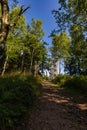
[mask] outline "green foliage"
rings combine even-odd
[[[65,32],[63,32],[59,34],[54,34],[52,37],[52,47],[50,49],[52,57],[53,66],[52,77],[54,77],[57,71],[57,66],[58,68],[57,64],[60,59],[67,59],[65,58],[70,56],[69,52],[70,46],[70,39],[67,33]]]
[[[31,76],[18,75],[12,76],[13,75],[10,75],[6,76],[2,78],[0,76],[0,128],[2,128],[4,126],[8,126],[13,127],[11,126],[16,125],[20,123],[21,119],[23,119],[27,111],[35,99],[39,96],[40,96],[41,90],[41,85],[36,78],[35,78]]]
[[[76,24],[75,24],[71,26],[70,30],[71,40],[70,51],[71,55],[69,59],[68,57],[65,64],[66,64],[66,69],[67,73],[69,70],[69,74],[87,74],[87,69],[86,71],[87,65],[86,63],[87,59],[86,55],[87,49],[87,44],[84,34],[83,36],[83,32],[82,27]]]
[[[69,72],[69,74],[82,74],[87,75],[87,63],[86,65],[87,57],[86,53],[87,51],[87,36],[86,38],[87,30],[87,24],[86,20],[87,16],[87,10],[86,8],[87,4],[87,0],[59,0],[58,7],[58,9],[53,11],[54,16],[56,20],[56,22],[58,26],[59,27],[55,30],[57,30],[61,32],[66,30],[66,31],[68,30],[69,35],[70,33],[71,41],[70,50],[69,50],[71,57],[66,59],[65,63],[66,65],[66,72]],[[75,64],[72,64],[73,63]]]
[[[58,7],[58,9],[53,11],[55,19],[56,19],[56,23],[57,23],[59,28],[62,29],[66,30],[65,29],[66,26],[66,28],[71,26],[73,22],[74,23],[79,23],[77,24],[83,26],[84,31],[86,27],[87,30],[87,24],[86,20],[87,14],[86,5],[87,7],[87,0],[82,1],[84,0],[59,0]]]
[[[36,20],[33,18],[32,17],[31,30],[31,34],[33,34],[38,37],[38,39],[39,41],[43,39],[44,34],[45,34],[42,27],[42,20]]]
[[[67,90],[73,90],[77,92],[77,93],[80,92],[84,94],[85,96],[87,93],[87,76],[74,76],[62,75],[58,75],[54,78],[53,82],[57,84],[59,85],[57,86],[60,86],[64,88],[67,88]]]
[[[46,75],[42,77],[46,80],[47,80],[50,78]]]
[[[31,25],[26,26],[29,28],[26,28],[26,33],[23,38],[23,42],[25,43],[26,51],[25,49],[26,53],[25,51],[25,57],[27,57],[25,60],[26,64],[28,64],[28,69],[33,72],[33,70],[35,70],[34,66],[36,62],[38,66],[39,66],[39,65],[42,61],[43,60],[43,56],[47,54],[45,45],[44,44],[43,40],[44,32],[42,26],[42,22],[43,21],[39,20],[32,19]]]
[[[84,56],[84,52],[86,48],[85,38],[82,31],[82,27],[78,25],[74,24],[75,25],[71,26],[70,30],[71,38],[72,38],[71,43],[71,51],[72,55],[76,57],[77,58],[81,57],[79,58],[81,58],[83,54]]]
[[[17,68],[20,63],[21,59],[20,61],[21,57],[20,58],[21,53],[20,55],[22,49],[24,48],[23,37],[26,31],[26,21],[24,15],[22,15],[18,21],[16,26],[10,30],[6,43],[6,54],[8,58],[6,68],[7,69],[12,70],[10,69]],[[13,6],[11,11],[9,15],[9,21],[10,23],[14,23],[17,16],[19,12],[20,8],[19,6],[15,7]]]
[[[60,75],[58,75],[53,79],[53,83],[55,83],[61,86],[62,85],[64,84],[66,79],[66,75],[58,74]]]
[[[13,69],[19,69],[23,71],[25,67],[29,71],[34,71],[34,66],[36,61],[38,65],[38,67],[41,62],[43,58],[43,56],[47,54],[45,45],[44,44],[43,40],[44,32],[42,26],[42,22],[43,21],[39,20],[32,19],[31,25],[26,25],[26,23],[24,15],[22,15],[17,24],[16,27],[12,28],[8,36],[7,42],[6,47],[7,45],[7,52],[6,52],[8,57],[7,66],[6,64],[6,69],[11,71]],[[18,6],[16,7],[13,6],[9,18],[10,16],[10,21],[14,23],[15,19],[16,19],[16,15],[18,15],[20,8]],[[22,54],[20,53],[23,52]]]
[[[62,58],[68,56],[69,56],[70,40],[66,32],[63,32],[60,34],[53,35],[52,40],[53,47],[52,45],[51,50],[52,56],[55,58],[59,58],[57,59]]]
[[[19,17],[18,21],[15,21],[17,18],[20,11],[20,6],[15,6],[17,7],[12,6],[12,8],[9,14],[9,21],[10,23],[14,23],[17,22],[17,25],[13,28],[11,29],[13,30],[17,30],[18,28],[18,34],[19,32],[22,33],[23,32],[25,27],[26,27],[26,22],[24,14],[22,14],[20,18]],[[21,30],[21,31],[20,32],[20,30]]]
[[[87,76],[74,76],[67,78],[67,79],[64,85],[65,86],[67,87],[76,89],[76,91],[81,91],[85,93],[86,93],[87,89]]]
[[[28,48],[30,57],[31,58],[32,58],[32,54],[33,56],[33,60],[35,56],[35,59],[41,59],[41,53],[43,53],[45,48],[44,47],[44,43],[42,42],[44,34],[44,32],[42,26],[42,21],[40,20],[36,20],[33,18],[30,27],[29,24],[27,30],[26,28],[27,32],[24,39],[25,39],[24,42],[25,42],[25,46]],[[33,51],[33,54],[32,53]]]

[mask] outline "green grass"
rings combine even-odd
[[[0,77],[0,128],[2,128],[4,126],[9,126],[11,127],[20,123],[21,119],[23,119],[25,115],[29,109],[29,108],[37,97],[40,96],[41,92],[41,85],[37,79],[32,76],[16,75],[8,75],[4,77]]]
[[[87,76],[72,76],[62,75],[58,75],[54,78],[53,82],[59,86],[60,87],[64,89],[65,89],[71,93],[75,95],[79,95],[83,94],[81,95],[86,96],[87,94]]]

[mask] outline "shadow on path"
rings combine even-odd
[[[44,83],[43,84],[43,91],[42,95],[35,103],[35,105],[32,111],[29,121],[27,123],[26,130],[87,130],[87,106],[86,102],[78,101],[77,101],[67,93],[62,90],[62,89],[55,87],[51,83],[47,82],[46,82]]]

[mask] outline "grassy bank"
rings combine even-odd
[[[37,79],[31,76],[17,75],[8,75],[4,77],[0,77],[0,128],[7,127],[13,127],[15,125],[19,125],[19,124],[22,120],[26,114],[29,109],[29,108],[37,97],[40,96],[41,90],[41,85]]]
[[[85,96],[87,95],[87,76],[71,76],[63,75],[59,75],[55,77],[52,82],[53,82],[58,85],[58,86],[66,89],[74,94],[78,94],[76,95],[81,94]]]

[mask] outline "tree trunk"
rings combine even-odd
[[[38,73],[38,65],[36,60],[34,63],[34,76],[36,77]]]
[[[32,72],[33,64],[34,53],[34,49],[33,48],[32,52],[30,64],[30,72]]]
[[[78,73],[80,76],[81,72],[80,61],[79,57],[78,59]]]
[[[29,7],[28,7],[24,9],[22,5],[19,12],[19,13],[17,17],[14,22],[15,23],[9,23],[9,11],[8,0],[0,0],[1,13],[0,24],[0,63],[2,63],[1,69],[2,67],[3,66],[6,55],[5,53],[6,51],[6,43],[7,37],[9,33],[10,28],[14,26],[16,26],[17,22],[20,17]]]
[[[2,13],[1,22],[0,36],[0,62],[2,62],[2,66],[3,66],[5,57],[6,57],[5,50],[6,52],[6,42],[9,31],[8,17],[9,12],[8,1],[9,0],[2,0],[0,1],[1,7],[1,15]]]
[[[24,55],[22,55],[21,67],[21,72],[25,71],[24,70]]]
[[[6,70],[8,60],[8,56],[7,56],[4,64],[1,76],[3,76]]]

